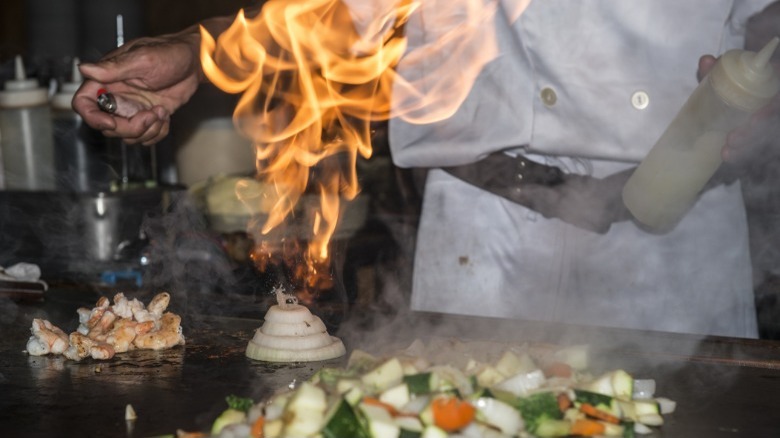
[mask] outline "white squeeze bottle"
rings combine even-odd
[[[624,203],[635,219],[653,231],[664,232],[673,228],[695,202],[699,194],[722,162],[721,153],[729,132],[749,119],[751,114],[769,103],[780,88],[780,81],[769,61],[778,45],[779,39],[775,37],[757,53],[743,50],[731,50],[722,55],[713,68],[688,99],[670,125],[632,175],[624,186],[622,194]]]
[[[55,186],[54,155],[54,142],[51,124],[51,116],[47,89],[40,87],[35,79],[27,78],[21,56],[15,56],[15,79],[6,81],[4,90],[0,90],[0,141],[6,190],[53,190]]]

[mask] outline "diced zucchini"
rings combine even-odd
[[[297,389],[289,401],[286,409],[296,411],[312,410],[324,413],[327,408],[326,395],[323,389],[309,382],[303,382]]]
[[[336,404],[334,409],[328,415],[322,430],[323,437],[328,438],[341,438],[345,437],[366,438],[370,437],[351,405],[345,400],[342,399]]]
[[[309,382],[303,382],[291,397],[286,408],[286,426],[284,432],[287,436],[295,436],[306,437],[317,433],[322,426],[327,408],[326,395],[323,389]]]
[[[399,438],[421,438],[422,434],[421,432],[417,432],[408,430],[402,428],[399,435]]]
[[[502,373],[492,366],[487,366],[479,372],[476,376],[478,384],[483,387],[491,387],[505,379],[507,376]]]
[[[281,418],[278,418],[273,420],[265,422],[263,426],[263,432],[264,436],[270,437],[274,437],[281,436],[284,427],[284,423]]]
[[[448,433],[442,429],[438,427],[433,425],[428,425],[424,430],[420,438],[448,438]]]
[[[420,412],[419,417],[422,423],[427,426],[430,425],[434,425],[435,423],[432,407],[430,403]]]
[[[634,400],[633,403],[635,412],[637,416],[648,415],[660,415],[661,413],[659,405],[655,400]]]
[[[382,392],[379,397],[379,400],[392,406],[397,409],[400,409],[410,401],[411,397],[409,388],[406,383],[401,383]]]
[[[213,423],[211,431],[211,435],[219,435],[220,431],[225,427],[229,425],[244,422],[246,419],[246,413],[242,411],[230,408],[222,412],[218,418]]]
[[[540,437],[557,437],[568,436],[571,432],[571,424],[567,421],[547,418],[539,422],[533,435]]]
[[[416,374],[406,375],[403,377],[403,381],[408,387],[410,393],[414,395],[427,394],[433,392],[433,388],[435,388],[435,382],[433,382],[434,374],[430,372],[425,372]]]
[[[640,423],[649,426],[662,426],[664,422],[663,417],[659,414],[653,414],[649,413],[647,414],[639,414],[637,419],[637,423]]]
[[[303,411],[296,411],[290,420],[286,423],[283,434],[284,436],[305,437],[313,436],[319,432],[323,424],[324,418],[324,414],[314,410],[305,410]]]
[[[620,418],[624,417],[621,407],[623,403],[613,397],[585,390],[578,390],[580,389],[574,391],[575,395],[575,403],[586,403],[591,405],[600,410]]]
[[[615,370],[604,374],[588,384],[583,388],[589,391],[598,393],[627,400],[631,399],[633,392],[633,377],[624,370]]]
[[[345,393],[343,396],[345,400],[353,406],[356,406],[362,399],[364,395],[364,391],[363,391],[362,387],[358,386],[353,388]]]
[[[526,429],[532,433],[537,433],[537,429],[540,424],[547,420],[559,420],[563,418],[563,414],[560,410],[556,394],[552,392],[540,392],[529,396],[516,399],[514,405],[519,411],[525,423]]]
[[[362,403],[359,405],[368,424],[368,429],[372,438],[398,438],[401,430],[399,425],[395,422],[387,410],[381,407]]]
[[[422,433],[424,426],[418,418],[409,416],[400,416],[395,418],[395,422],[400,426],[403,437],[404,432],[411,433],[416,433],[418,437]]]
[[[623,425],[606,422],[600,422],[604,425],[605,429],[604,433],[601,435],[608,436],[612,436],[623,437],[625,433],[625,428]],[[633,424],[631,427],[633,431]]]
[[[336,391],[340,394],[345,394],[351,390],[357,387],[362,387],[362,380],[355,378],[343,378],[338,380],[336,384]]]
[[[391,358],[374,369],[363,375],[361,379],[366,386],[378,392],[384,391],[384,390],[401,382],[404,376],[402,366],[400,362],[397,358]]]

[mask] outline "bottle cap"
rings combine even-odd
[[[61,83],[58,93],[55,94],[52,99],[52,107],[59,110],[72,110],[71,103],[76,92],[81,85],[83,78],[78,68],[79,62],[79,58],[74,58],[72,62],[72,72],[70,80],[65,82]]]
[[[23,61],[21,56],[17,55],[15,58],[15,79],[6,81],[4,91],[0,91],[0,107],[7,108],[13,108],[42,105],[48,103],[48,96],[47,89],[39,86],[37,80],[27,78],[25,72]]]
[[[776,37],[771,40],[758,52],[739,50],[732,50],[725,53],[713,69],[711,76],[712,85],[715,90],[725,101],[734,106],[749,112],[753,112],[768,104],[780,89],[780,79],[769,61],[780,43],[780,39]]]

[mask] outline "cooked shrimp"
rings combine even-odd
[[[94,326],[91,326],[89,331],[87,335],[91,338],[97,340],[104,341],[108,333],[111,329],[116,319],[116,315],[110,310],[106,310],[103,314],[101,318],[96,322]]]
[[[156,295],[150,302],[147,307],[150,313],[154,315],[159,318],[167,308],[170,302],[170,294],[166,292],[163,292]]]
[[[73,360],[79,361],[89,356],[95,359],[109,359],[113,357],[115,352],[112,346],[105,343],[94,340],[77,332],[72,332],[69,338],[70,347],[63,353],[66,358]]]
[[[130,319],[120,318],[114,324],[112,330],[107,334],[105,342],[114,347],[115,352],[122,353],[134,348],[133,342],[137,335],[147,333],[154,329],[154,322],[150,321],[139,323]]]
[[[114,304],[111,308],[112,312],[120,318],[126,318],[128,319],[132,318],[132,310],[130,307],[130,303],[123,293],[116,293],[113,299]]]
[[[137,348],[158,350],[172,347],[178,345],[183,345],[185,341],[180,324],[181,322],[181,316],[168,312],[161,316],[161,326],[159,330],[139,335],[135,339],[134,344]]]
[[[63,353],[68,347],[68,337],[62,330],[55,326],[47,320],[37,318],[33,320],[31,331],[32,335],[29,339],[27,345],[27,350],[29,354],[38,356],[45,355],[50,353],[59,354]]]

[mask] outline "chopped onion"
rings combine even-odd
[[[252,359],[273,362],[299,362],[328,360],[339,357],[345,354],[345,347],[340,339],[328,334],[324,324],[320,318],[310,312],[305,306],[298,304],[296,299],[277,291],[277,305],[272,306],[265,315],[265,321],[262,327],[256,331],[254,336],[247,346],[246,355]]]
[[[632,399],[650,399],[653,397],[656,390],[656,381],[652,379],[634,379]]]

